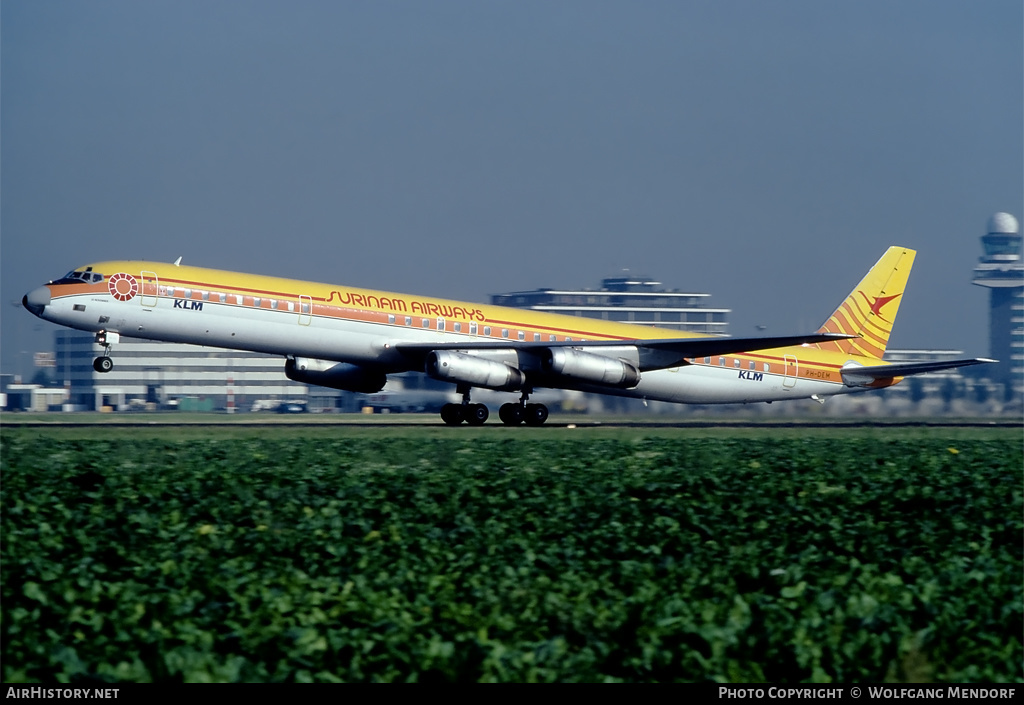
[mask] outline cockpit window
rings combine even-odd
[[[53,282],[53,284],[86,283],[92,284],[103,281],[104,275],[92,271],[91,267],[84,270],[73,270],[69,272],[61,278]]]

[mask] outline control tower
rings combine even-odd
[[[1022,256],[1022,238],[1017,220],[1012,215],[1000,212],[993,215],[988,222],[987,234],[981,237],[984,253],[974,269],[973,284],[990,288],[990,356],[1000,361],[992,370],[992,378],[1004,384],[1018,396],[1024,393],[1024,260]]]

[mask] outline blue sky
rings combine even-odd
[[[479,301],[494,293],[540,287],[593,287],[626,268],[679,289],[711,292],[713,305],[732,308],[733,335],[802,333],[816,328],[891,243],[920,251],[890,346],[955,348],[987,355],[986,291],[969,284],[987,220],[995,211],[1024,212],[1024,14],[1020,1],[772,2],[260,2],[225,0],[149,2],[3,0],[0,9],[0,335],[1,371],[30,374],[24,353],[51,348],[54,328],[13,305],[28,290],[85,262],[113,259],[183,260],[191,264]]]

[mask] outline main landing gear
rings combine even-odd
[[[441,407],[441,417],[445,424],[452,426],[460,425],[464,421],[473,426],[479,426],[485,423],[489,416],[489,411],[485,405],[470,402],[470,388],[460,385],[456,390],[464,396],[461,404],[448,403]]]
[[[103,373],[108,373],[113,369],[114,365],[110,357],[110,352],[112,344],[119,342],[119,334],[101,331],[96,334],[95,342],[104,347],[104,354],[94,359],[93,363],[93,367],[96,372]]]
[[[470,403],[470,389],[459,386],[458,391],[464,396],[461,404],[448,403],[441,408],[441,418],[448,425],[455,426],[460,425],[463,421],[472,426],[479,426],[485,423],[490,415],[486,406],[482,404]],[[525,390],[518,403],[507,403],[502,405],[499,410],[499,417],[503,424],[513,426],[524,423],[529,426],[539,426],[545,423],[549,415],[547,407],[542,404],[526,404],[529,394]]]

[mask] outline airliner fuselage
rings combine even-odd
[[[468,404],[470,388],[479,387],[522,393],[520,404],[503,406],[502,420],[509,424],[547,416],[547,411],[525,403],[533,388],[567,388],[655,400],[689,403],[761,402],[812,397],[818,398],[894,384],[900,377],[875,374],[859,379],[848,372],[884,364],[868,352],[877,349],[863,336],[864,351],[851,347],[858,322],[806,336],[742,340],[682,334],[675,331],[553,314],[194,267],[134,261],[108,261],[85,266],[24,296],[23,305],[40,318],[73,328],[96,332],[98,341],[108,346],[125,336],[284,355],[288,377],[301,382],[370,393],[382,388],[387,374],[413,370],[456,384],[466,399],[461,410],[447,410],[446,422],[478,421],[488,413]],[[96,370],[107,371],[113,364],[107,355],[96,360]]]

